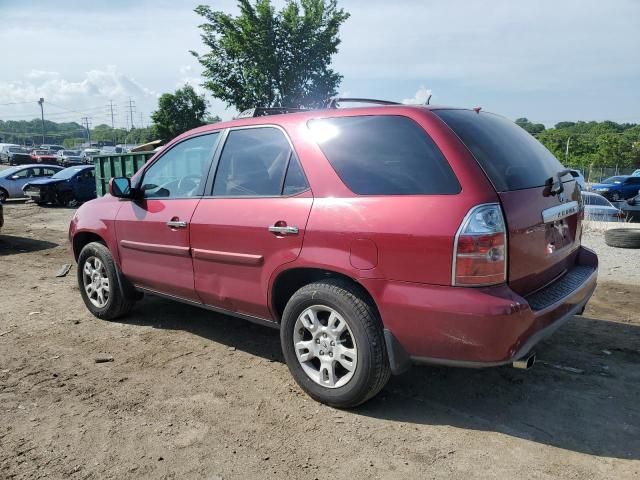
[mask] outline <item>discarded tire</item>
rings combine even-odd
[[[610,246],[620,248],[640,248],[640,229],[620,228],[605,230],[605,243]]]

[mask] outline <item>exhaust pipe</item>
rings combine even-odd
[[[513,362],[512,365],[514,368],[521,369],[530,369],[535,364],[536,358],[536,353],[531,353]]]

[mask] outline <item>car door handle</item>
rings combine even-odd
[[[299,231],[298,227],[292,226],[279,226],[273,225],[275,226],[269,226],[268,229],[270,232],[282,235],[296,235],[300,232]]]
[[[179,228],[186,228],[187,226],[187,222],[181,221],[177,221],[173,220],[166,223],[166,225],[170,228],[176,229]]]

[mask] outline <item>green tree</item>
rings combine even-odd
[[[526,118],[522,118],[516,119],[515,123],[532,135],[537,135],[545,130],[544,124],[536,124],[531,122]]]
[[[269,0],[238,0],[240,13],[237,17],[218,11],[213,11],[209,6],[200,5],[194,11],[206,19],[206,23],[200,25],[203,42],[210,50],[202,55],[192,51],[203,67],[204,85],[214,96],[241,111],[256,106],[314,107],[319,105],[329,97],[335,94],[343,77],[330,68],[331,58],[337,51],[340,40],[338,36],[339,29],[349,16],[343,9],[338,9],[336,0],[291,0],[277,13]]]
[[[185,85],[183,88],[176,90],[174,94],[168,93],[163,94],[159,99],[158,110],[152,113],[151,117],[154,124],[154,129],[158,137],[163,140],[167,141],[189,130],[205,124],[205,118],[207,107],[207,102],[203,96],[197,94],[191,85]]]

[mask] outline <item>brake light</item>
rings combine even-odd
[[[500,204],[485,204],[474,207],[468,212],[459,228],[455,238],[452,274],[452,283],[456,286],[482,286],[498,284],[506,281],[507,250],[506,229]]]

